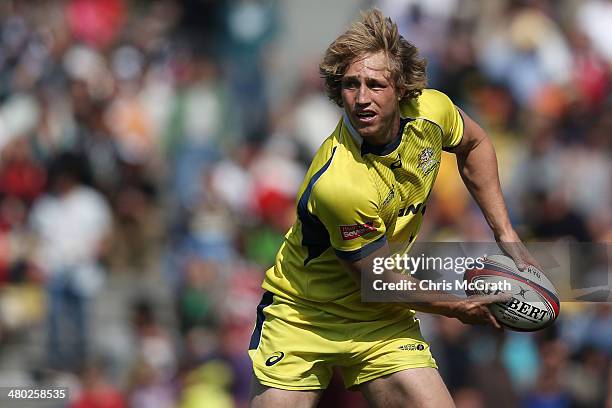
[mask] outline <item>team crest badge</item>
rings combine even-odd
[[[434,157],[434,150],[430,148],[426,148],[421,151],[419,158],[419,162],[418,166],[423,172],[425,176],[429,174],[439,163]]]

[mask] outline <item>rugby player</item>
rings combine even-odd
[[[534,261],[521,243],[510,222],[500,188],[494,149],[484,131],[443,93],[426,87],[425,64],[416,47],[400,36],[396,25],[376,9],[365,14],[329,46],[320,65],[329,98],[345,110],[336,128],[317,151],[297,196],[297,220],[287,234],[273,265],[266,273],[263,285],[265,292],[257,310],[257,318],[249,349],[254,375],[251,396],[251,407],[314,407],[330,381],[333,367],[339,368],[346,386],[361,391],[372,407],[452,407],[453,401],[439,374],[428,345],[421,335],[415,310],[456,318],[465,323],[501,327],[486,307],[490,303],[508,299],[503,296],[456,298],[425,297],[422,301],[410,303],[362,303],[360,289],[361,273],[372,269],[372,258],[407,252],[418,234],[423,219],[424,209],[438,171],[442,149],[456,154],[460,173],[465,184],[480,207],[498,242],[522,269]]]

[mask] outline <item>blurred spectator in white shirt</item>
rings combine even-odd
[[[47,288],[49,297],[48,322],[48,355],[52,366],[59,368],[77,368],[84,360],[86,351],[87,329],[87,302],[102,286],[104,275],[98,261],[111,227],[111,214],[110,209],[104,197],[96,191],[83,183],[87,173],[84,162],[77,156],[70,153],[64,153],[57,157],[52,164],[50,173],[52,193],[43,196],[35,202],[30,218],[30,225],[38,243],[35,260],[47,278]]]

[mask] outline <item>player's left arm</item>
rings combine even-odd
[[[527,264],[538,265],[536,261],[522,243],[518,235],[511,224],[499,181],[498,166],[494,146],[484,130],[464,112],[459,109],[464,124],[463,135],[460,143],[449,151],[456,154],[459,172],[468,190],[481,209],[486,220],[493,232],[496,240],[500,246],[515,262],[520,270],[526,268]]]

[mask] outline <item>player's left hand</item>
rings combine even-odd
[[[504,303],[508,301],[512,298],[512,294],[508,293],[503,293],[495,295],[473,295],[457,303],[453,309],[453,313],[451,316],[461,321],[462,323],[476,325],[489,325],[499,330],[503,330],[503,326],[499,323],[491,312],[488,306],[494,303]]]
[[[528,266],[533,266],[542,271],[542,268],[537,261],[531,254],[518,236],[514,230],[511,233],[504,236],[496,237],[497,242],[501,250],[507,255],[512,258],[519,270],[522,271],[526,270]]]

